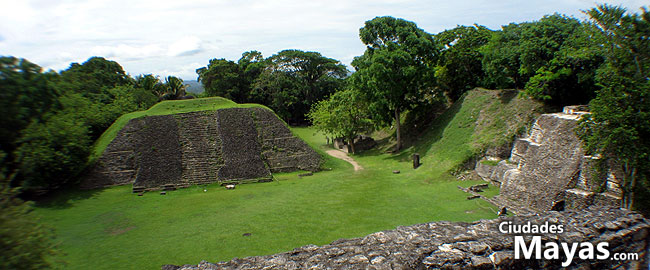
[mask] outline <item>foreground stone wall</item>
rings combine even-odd
[[[225,262],[211,263],[204,261],[197,265],[164,265],[162,269],[298,269],[541,269],[559,269],[565,259],[555,260],[536,260],[514,259],[514,236],[522,234],[506,234],[499,231],[499,224],[510,221],[514,224],[530,223],[540,225],[545,223],[563,225],[565,232],[558,234],[530,234],[526,237],[529,241],[533,235],[541,235],[542,242],[567,243],[578,243],[589,242],[595,245],[602,242],[609,242],[609,253],[637,253],[640,259],[623,261],[609,260],[580,260],[577,255],[567,269],[648,269],[650,250],[650,223],[639,214],[624,209],[592,207],[584,211],[568,211],[560,212],[550,211],[539,214],[483,220],[472,223],[450,222],[437,222],[399,227],[393,230],[374,233],[361,238],[337,240],[328,245],[320,246],[310,245],[297,248],[292,251],[273,255],[242,258],[238,258]]]
[[[144,117],[130,120],[109,145],[93,168],[82,178],[81,187],[87,189],[134,183],[134,191],[139,191],[181,187],[218,182],[225,183],[234,183],[270,181],[272,172],[303,170],[314,171],[319,169],[321,157],[303,141],[293,135],[286,125],[269,110],[260,108],[232,108],[205,112],[196,112],[172,115]]]
[[[561,113],[547,114],[541,115],[533,125],[528,136],[515,140],[509,160],[502,160],[495,166],[483,161],[477,162],[476,169],[478,175],[493,182],[500,187],[500,197],[506,201],[510,200],[525,207],[538,211],[549,210],[556,208],[581,209],[593,204],[600,205],[616,206],[620,205],[620,190],[617,185],[618,181],[617,173],[612,172],[606,182],[607,190],[603,192],[595,192],[597,188],[596,177],[592,177],[593,172],[591,165],[595,158],[590,156],[585,156],[580,139],[576,136],[575,131],[580,116],[586,113],[578,110],[571,105]]]

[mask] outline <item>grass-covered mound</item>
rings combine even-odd
[[[513,101],[501,102],[493,92],[473,91],[461,102],[438,118],[405,153],[396,155],[377,150],[353,156],[365,169],[355,172],[350,164],[327,156],[324,168],[332,168],[301,179],[297,173],[274,174],[275,182],[239,186],[234,190],[226,190],[218,185],[200,186],[169,192],[164,196],[152,192],[140,197],[130,193],[130,185],[91,191],[72,191],[39,203],[36,211],[48,225],[54,227],[66,255],[59,258],[68,262],[67,269],[157,269],[163,264],[195,264],[201,260],[218,261],[247,256],[277,253],[308,244],[322,245],[340,238],[360,237],[373,232],[390,229],[400,226],[440,220],[469,221],[495,217],[495,208],[480,200],[466,200],[467,194],[457,189],[457,185],[468,187],[481,181],[458,181],[446,172],[474,153],[481,134],[476,132],[477,120],[482,110],[494,106],[508,106]],[[294,128],[293,132],[322,154],[328,149],[324,137],[311,128]],[[416,150],[422,155],[422,166],[414,171],[408,155]],[[499,191],[491,186],[487,193],[493,195]],[[499,125],[487,125],[489,131]],[[401,174],[392,174],[393,170],[400,170]]]
[[[220,97],[211,97],[209,98],[203,98],[183,100],[177,100],[163,101],[153,106],[145,111],[139,111],[123,115],[116,120],[101,136],[94,144],[91,159],[91,161],[97,159],[103,152],[111,141],[115,138],[117,134],[131,119],[148,116],[165,115],[201,111],[207,111],[228,108],[237,108],[260,107],[266,108],[265,106],[257,104],[238,104],[228,99]]]

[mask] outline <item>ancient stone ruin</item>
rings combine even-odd
[[[292,134],[285,124],[270,110],[261,108],[231,108],[214,111],[208,111],[158,116],[150,116],[130,120],[106,149],[95,165],[82,180],[81,187],[86,189],[128,184],[133,184],[134,192],[212,183],[238,183],[271,181],[271,173],[300,170],[315,171],[319,169],[321,157],[303,141]]]
[[[621,191],[618,185],[620,177],[616,171],[610,171],[604,184],[605,191],[598,190],[599,185],[591,165],[597,158],[585,155],[580,139],[576,135],[574,130],[581,115],[585,114],[585,108],[578,106],[567,106],[562,113],[545,114],[540,116],[533,125],[528,136],[515,141],[509,160],[500,160],[496,166],[480,160],[476,166],[476,172],[483,178],[489,180],[500,187],[500,198],[504,205],[509,205],[526,208],[536,211],[570,209],[581,209],[591,205],[620,206],[621,197]],[[485,160],[499,161],[488,156]]]
[[[517,216],[505,217],[468,223],[443,221],[409,226],[401,226],[396,229],[374,233],[361,238],[338,240],[323,246],[310,245],[297,248],[292,251],[273,255],[236,258],[229,261],[213,263],[203,261],[197,265],[163,265],[163,270],[224,269],[561,269],[568,258],[563,252],[557,259],[524,259],[515,257],[516,239],[523,239],[528,248],[535,239],[540,239],[540,247],[549,243],[575,245],[606,243],[610,257],[605,259],[582,259],[576,254],[566,269],[648,269],[650,262],[650,222],[640,214],[618,207],[620,198],[615,172],[610,172],[605,192],[596,192],[590,167],[595,158],[584,155],[580,142],[573,131],[580,116],[585,113],[578,107],[567,107],[563,113],[542,115],[535,123],[528,137],[516,140],[509,159],[500,161],[497,166],[479,162],[476,169],[479,175],[502,187],[497,203],[485,198],[498,205],[514,203],[518,204]],[[524,233],[500,231],[500,224],[563,225],[563,232]],[[615,260],[610,256],[620,254],[637,254],[635,259]],[[564,211],[555,211],[560,201],[566,204]],[[474,186],[467,191],[477,191],[481,186]]]
[[[566,257],[555,260],[515,259],[515,236],[522,234],[500,232],[499,224],[510,221],[514,224],[532,224],[541,225],[546,223],[565,226],[562,233],[525,234],[524,240],[529,244],[533,236],[541,236],[541,243],[580,243],[589,242],[595,245],[607,241],[610,255],[616,253],[637,253],[638,260],[582,260],[576,255],[567,269],[648,269],[650,241],[650,223],[639,214],[621,208],[603,208],[593,206],[585,211],[552,211],[536,214],[477,221],[472,223],[450,222],[443,221],[409,226],[401,226],[396,229],[374,233],[361,238],[338,240],[323,246],[310,245],[297,248],[292,251],[273,255],[239,258],[224,262],[212,263],[204,261],[197,265],[186,265],[182,266],[168,265],[162,266],[163,270],[224,269],[560,269]]]

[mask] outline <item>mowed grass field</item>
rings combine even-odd
[[[355,172],[351,164],[325,155],[325,137],[311,128],[293,128],[293,132],[307,142],[324,156],[326,169],[311,176],[299,178],[299,172],[274,175],[275,182],[241,185],[234,190],[227,190],[217,185],[199,186],[168,192],[165,196],[152,191],[141,197],[131,194],[131,185],[90,191],[68,191],[38,203],[34,212],[49,226],[54,228],[64,254],[52,259],[67,262],[60,268],[73,269],[159,269],[162,264],[196,264],[202,260],[214,262],[240,257],[278,253],[309,244],[323,245],[340,238],[362,237],[367,234],[401,226],[442,220],[467,222],[496,217],[494,207],[480,200],[466,200],[467,194],[458,190],[457,185],[466,187],[483,181],[460,181],[446,172],[472,155],[476,117],[484,104],[492,99],[479,96],[441,115],[415,145],[397,155],[375,150],[352,156],[366,169]],[[409,157],[415,151],[422,155],[422,166],[414,171]],[[487,194],[495,194],[499,191],[491,186]],[[393,170],[400,170],[401,174],[393,174]]]

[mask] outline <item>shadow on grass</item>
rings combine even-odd
[[[465,99],[466,95],[464,95],[449,108],[433,120],[430,125],[424,126],[421,128],[426,130],[423,133],[412,135],[405,134],[403,144],[402,150],[398,153],[387,156],[385,159],[390,159],[403,162],[411,160],[414,153],[418,153],[422,156],[426,154],[432,146],[442,138],[444,130],[448,127],[449,123],[453,120],[455,116],[460,110]],[[364,156],[381,154],[380,150],[373,150],[360,154]],[[388,143],[387,138],[386,141],[380,141],[380,143]]]
[[[519,95],[519,91],[515,90],[500,90],[497,95],[502,104],[506,104],[510,103],[510,101]]]
[[[64,209],[69,208],[73,206],[74,202],[81,200],[89,199],[95,197],[99,193],[103,191],[103,189],[81,190],[75,186],[71,186],[63,189],[52,192],[42,197],[35,201],[35,206],[40,208],[57,209]]]

